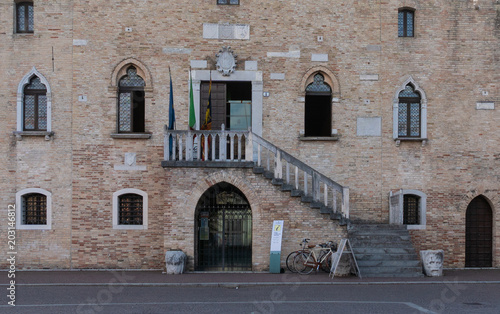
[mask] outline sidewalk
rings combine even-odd
[[[232,286],[277,285],[338,285],[353,284],[357,285],[374,284],[419,284],[456,282],[471,283],[491,283],[500,284],[500,269],[482,269],[452,270],[444,270],[444,277],[421,277],[415,278],[381,277],[376,278],[340,277],[330,278],[326,272],[313,273],[309,275],[302,275],[290,273],[274,274],[261,272],[257,273],[249,272],[235,273],[191,272],[179,275],[168,275],[159,271],[126,271],[118,270],[114,271],[82,270],[69,271],[65,270],[29,271],[16,271],[15,276],[16,285],[97,285],[116,284],[123,285],[194,286]],[[0,284],[6,285],[10,280],[6,271],[2,270]]]

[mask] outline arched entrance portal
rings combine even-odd
[[[198,202],[195,214],[195,269],[201,271],[232,271],[251,270],[252,250],[252,218],[250,205],[244,194],[237,187],[225,182],[221,182],[208,189],[202,196]]]
[[[492,210],[489,204],[485,198],[481,196],[478,196],[471,201],[467,208],[466,215],[466,256],[465,267],[492,267]]]

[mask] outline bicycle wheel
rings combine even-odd
[[[294,251],[289,254],[286,259],[286,265],[288,270],[293,273],[296,273],[297,271],[294,266],[294,259],[296,255],[300,253],[300,251]]]
[[[301,274],[308,274],[312,272],[313,268],[313,267],[306,264],[308,262],[310,263],[312,259],[308,254],[302,253],[300,253],[295,256],[294,261],[294,267],[297,272]]]

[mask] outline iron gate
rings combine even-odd
[[[251,270],[252,246],[252,220],[251,209],[244,195],[235,187],[229,184],[219,184],[207,191],[197,205],[196,218],[196,270],[205,271],[232,271]]]

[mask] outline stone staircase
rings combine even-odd
[[[348,235],[360,269],[362,277],[423,277],[420,259],[416,253],[410,238],[409,233],[405,226],[400,225],[378,224],[351,224],[348,231]]]
[[[344,216],[339,212],[338,212],[331,206],[326,205],[321,201],[315,201],[311,195],[306,195],[305,191],[300,189],[296,189],[294,185],[285,183],[283,179],[276,178],[273,171],[267,171],[264,167],[254,166],[252,171],[256,174],[262,174],[266,179],[270,180],[273,185],[280,187],[281,191],[285,192],[289,192],[291,197],[300,197],[300,201],[305,204],[314,209],[319,209],[320,213],[324,215],[329,215],[330,219],[339,221],[339,225],[344,226],[349,224],[349,219]]]
[[[165,126],[164,141],[164,159],[161,163],[163,167],[234,167],[246,168],[253,167],[253,173],[262,175],[285,192],[289,192],[291,197],[300,197],[300,201],[310,207],[319,210],[321,214],[327,215],[334,220],[338,220],[341,225],[349,225],[349,187],[341,185],[251,131],[238,131],[226,130],[223,125],[220,130],[170,130]],[[197,141],[204,141],[205,145],[201,147]]]

